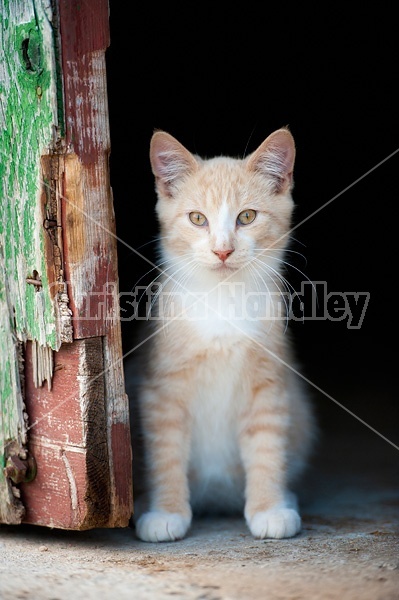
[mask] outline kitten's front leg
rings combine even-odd
[[[269,385],[257,392],[251,407],[244,419],[240,439],[242,457],[246,474],[246,492],[245,517],[249,528],[254,538],[283,538],[295,536],[301,530],[301,520],[297,510],[296,497],[287,490],[287,454],[289,415],[284,395],[280,395],[277,403],[277,390],[273,390],[273,386]]]
[[[144,391],[142,399],[142,411],[145,446],[146,483],[148,502],[147,511],[137,517],[136,526],[136,534],[142,541],[153,542],[173,541],[183,538],[190,526],[192,516],[189,500],[189,489],[187,477],[187,467],[189,452],[189,416],[184,401],[180,401],[175,397],[170,397],[165,384],[156,388],[152,387]]]

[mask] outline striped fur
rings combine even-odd
[[[158,194],[157,211],[160,227],[159,263],[162,270],[156,280],[162,284],[157,305],[147,323],[149,339],[142,347],[142,356],[134,356],[126,368],[126,382],[132,405],[135,477],[135,524],[138,537],[145,541],[168,541],[183,538],[189,529],[193,512],[243,512],[254,538],[282,538],[297,535],[302,523],[290,487],[306,464],[315,430],[310,404],[296,369],[285,319],[272,318],[281,313],[282,292],[286,290],[284,263],[288,244],[293,204],[291,195],[295,148],[292,136],[286,128],[272,133],[255,152],[245,159],[222,157],[205,160],[192,154],[167,132],[155,132],[151,142],[150,157]],[[256,218],[249,224],[240,224],[237,217],[246,210],[256,211]],[[199,212],[207,218],[204,226],[197,226],[190,221],[189,214]]]

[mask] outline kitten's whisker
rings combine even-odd
[[[251,264],[250,263],[249,267],[252,276],[255,281],[258,288],[261,294],[263,294],[264,290],[260,288],[258,279],[260,278],[263,284],[266,289],[266,291],[269,296],[269,298],[271,298],[270,291],[267,284],[265,280],[259,272],[255,265]],[[273,325],[273,321],[275,313],[275,307],[273,302],[271,302],[271,307],[272,313],[269,326],[266,333],[270,333],[271,330]],[[255,276],[252,274],[255,273]]]
[[[297,251],[289,249],[285,249],[283,253],[288,253],[295,254],[301,257],[305,262],[306,265],[307,263],[307,259],[304,254],[301,253]],[[279,249],[271,248],[269,249],[255,249],[254,252],[262,252],[265,250],[269,252],[279,252],[280,254],[281,250]],[[280,260],[284,263],[283,259],[275,258],[273,259],[276,260]]]
[[[290,235],[290,239],[299,244],[303,246],[304,247],[306,247],[306,244],[305,244],[296,238],[294,236]]]
[[[284,264],[288,267],[290,267],[293,269],[294,269],[306,279],[312,286],[315,293],[316,293],[316,288],[314,284],[306,274],[294,265],[282,259],[276,259],[274,260],[278,260]]]
[[[283,277],[279,272],[272,267],[266,263],[257,259],[257,264],[259,264],[262,271],[269,276],[278,290],[281,298],[282,298],[285,307],[286,321],[285,331],[287,330],[288,324],[288,320],[289,316],[292,306],[292,298],[291,289],[295,294],[295,290],[288,280]],[[289,305],[287,302],[286,295],[288,295],[289,301]],[[283,287],[281,290],[279,283],[281,283]],[[275,277],[271,276],[270,273],[271,271]],[[286,293],[283,293],[285,289]]]
[[[173,301],[174,294],[179,290],[183,289],[184,292],[187,293],[186,286],[193,278],[195,274],[195,272],[199,267],[193,259],[193,260],[186,264],[190,265],[194,264],[194,268],[189,271],[188,270],[179,277],[179,279],[173,281],[174,284],[168,295],[167,295],[163,305],[164,311],[164,318],[168,319],[171,302]],[[181,311],[181,317],[184,313],[184,311]],[[190,292],[188,292],[189,295],[194,295]],[[166,336],[166,329],[165,334]]]
[[[160,286],[155,295],[152,301],[147,314],[148,319],[151,311],[161,292],[163,292],[167,284],[168,284],[171,280],[174,284],[171,291],[172,293],[176,286],[182,287],[179,279],[176,279],[176,275],[182,270],[188,267],[194,263],[194,257],[191,261],[179,261],[179,263],[184,262],[182,266],[167,277],[165,281],[162,281]],[[173,265],[170,267],[171,269]]]
[[[178,264],[185,263],[184,259],[185,255],[183,257],[179,257],[179,259],[167,259],[160,264],[172,263],[166,267],[159,273],[157,277],[152,280],[147,286],[145,286],[137,302],[137,307],[139,305],[145,295],[148,294],[148,290],[155,284],[159,283],[160,291],[162,288],[162,284],[158,281],[161,277],[166,275],[169,270],[173,268]],[[147,275],[156,268],[159,268],[155,266],[155,268],[148,271]],[[138,280],[139,282],[145,275]],[[136,286],[137,286],[137,281]]]
[[[160,240],[168,238],[172,236],[154,236],[152,239],[142,244],[136,248],[134,249],[137,250],[137,251],[150,244],[159,242]]]
[[[295,294],[295,290],[291,283],[283,276],[284,275],[275,269],[275,268],[268,264],[263,263],[264,267],[265,266],[266,270],[270,270],[278,279],[283,285],[287,292],[291,295],[291,291]]]
[[[160,277],[165,272],[171,267],[164,268],[160,268],[164,265],[168,263],[172,263],[171,266],[181,259],[185,259],[183,258],[189,254],[189,252],[181,257],[177,258],[166,259],[162,261],[157,263],[154,267],[150,269],[139,278],[134,285],[133,290],[136,286],[137,288],[138,283],[152,272],[156,270],[160,271],[159,275],[154,279],[154,281]]]
[[[282,258],[277,257],[273,257],[273,260],[277,261],[295,270],[311,284],[316,293],[316,289],[313,283],[307,275],[300,269],[291,263],[287,261]],[[301,254],[294,251],[290,251],[303,256],[306,262],[306,257],[305,257]],[[270,250],[273,251],[273,249]]]
[[[148,285],[144,287],[143,291],[138,301],[138,303],[139,303],[148,290],[153,284],[157,283],[157,280],[166,273],[169,269],[173,268],[174,265],[176,261],[174,259],[173,261],[169,259],[164,261],[159,264],[167,264],[168,262],[173,263],[169,266],[161,270],[161,271]],[[137,281],[134,287],[134,289],[136,289],[138,285],[139,282],[153,271],[160,268],[157,266],[148,271],[141,277]]]
[[[269,274],[271,273],[275,276],[271,276],[272,281],[277,285],[276,282],[275,277],[283,284],[283,288],[289,293],[291,293],[291,289],[294,293],[295,292],[294,288],[286,278],[282,274],[269,264],[256,258],[255,264],[260,266],[264,273]],[[280,286],[277,286],[280,292],[281,292]]]

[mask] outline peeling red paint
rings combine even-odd
[[[33,482],[20,485],[24,507],[27,509],[22,522],[68,529],[86,529],[107,524],[109,517],[110,494],[108,488],[109,478],[107,453],[105,451],[103,463],[97,464],[97,456],[102,445],[106,445],[105,414],[103,418],[104,425],[99,428],[98,422],[105,409],[98,406],[98,399],[104,396],[102,376],[103,364],[95,360],[90,361],[86,354],[90,353],[93,359],[101,354],[102,344],[100,339],[91,338],[62,345],[59,351],[54,354],[55,364],[52,389],[48,390],[47,386],[36,388],[33,383],[31,343],[27,343],[25,361],[25,402],[29,420],[29,452],[36,460],[37,474]],[[97,494],[93,481],[102,483],[102,488]],[[92,423],[92,413],[100,416]]]
[[[82,2],[74,0],[60,0],[59,4],[63,75],[64,79],[65,115],[66,139],[67,147],[73,150],[80,158],[83,164],[91,164],[98,154],[109,150],[108,136],[101,136],[101,131],[97,126],[98,121],[102,119],[101,112],[108,109],[104,104],[107,100],[103,93],[98,93],[98,88],[106,87],[104,82],[106,77],[105,69],[102,58],[109,43],[109,13],[107,0],[97,0],[94,7],[92,2]]]
[[[74,315],[72,319],[75,338],[84,338],[103,335],[119,321],[119,311],[116,302],[117,283],[116,274],[112,272],[106,253],[102,251],[93,262],[95,266],[94,274],[93,278],[94,282],[89,293],[84,297],[78,307],[75,304],[75,310],[72,308]]]

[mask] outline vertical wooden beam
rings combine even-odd
[[[0,0],[0,271],[0,522],[19,523],[23,515],[23,507],[18,496],[18,490],[4,475],[3,469],[11,453],[23,453],[26,442],[26,414],[23,401],[23,383],[22,346],[27,339],[34,340],[37,348],[37,365],[42,367],[53,351],[58,349],[63,341],[58,326],[58,296],[48,278],[48,258],[41,202],[42,193],[46,183],[43,178],[41,157],[52,153],[58,142],[58,114],[51,4],[43,0],[17,0],[12,2]],[[64,324],[68,330],[68,300],[63,288]],[[45,377],[50,380],[52,373],[47,370]]]
[[[5,272],[4,282],[0,279],[0,505],[0,522],[12,523],[25,522],[75,529],[126,526],[132,513],[131,453],[128,402],[124,384],[118,294],[117,259],[113,202],[109,179],[110,143],[106,83],[105,52],[109,43],[108,0],[56,0],[50,3],[40,0],[0,1],[0,132],[0,260]],[[30,452],[36,457],[38,469],[35,481],[15,487],[3,471],[9,450],[22,456],[28,438]],[[23,349],[26,344],[26,384],[24,389]],[[19,498],[21,492],[26,511]]]
[[[126,526],[133,510],[131,469],[131,451],[128,400],[125,391],[119,311],[119,288],[115,220],[109,176],[109,163],[110,143],[105,53],[109,43],[109,17],[107,0],[87,0],[83,3],[73,0],[59,0],[65,120],[65,138],[68,151],[65,162],[65,183],[63,207],[64,245],[65,267],[73,319],[74,340],[102,336],[104,357],[104,390],[107,421],[112,507],[108,526]]]

